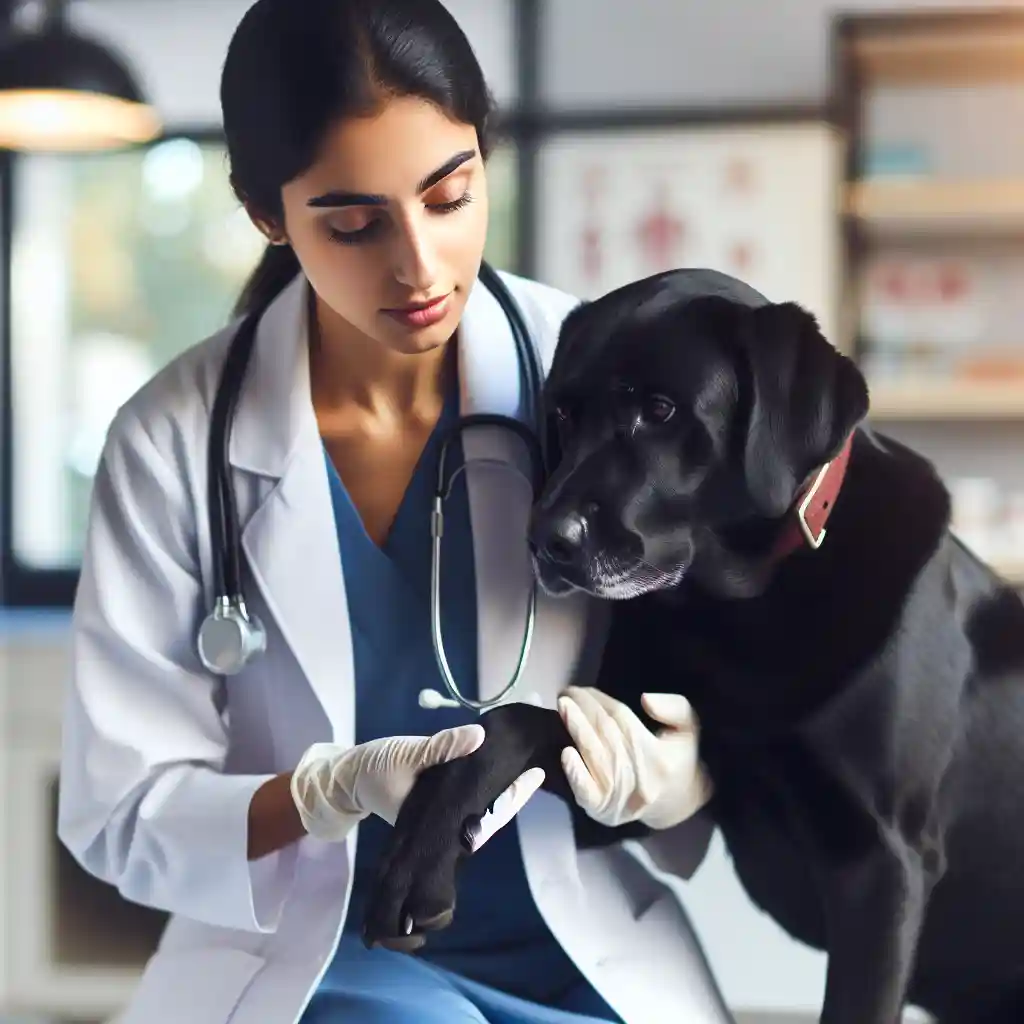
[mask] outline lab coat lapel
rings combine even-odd
[[[305,277],[299,274],[262,317],[247,378],[239,401],[230,447],[231,463],[244,473],[263,479],[263,500],[257,500],[242,534],[243,548],[255,581],[277,626],[312,687],[332,725],[335,743],[352,743],[354,678],[349,613],[324,455],[310,393]]]
[[[526,623],[527,603],[533,579],[526,539],[532,500],[525,446],[508,429],[475,427],[462,434],[474,548],[478,617],[478,670],[480,698],[493,699],[505,688],[516,665]],[[485,412],[521,417],[521,377],[512,330],[499,303],[479,280],[469,298],[459,331],[461,414]],[[583,602],[573,597],[553,599],[538,593],[535,630],[524,677],[509,699],[523,701],[531,699],[552,708],[559,692],[567,684],[579,655],[585,627]],[[510,464],[520,467],[527,479],[508,469]]]
[[[466,472],[475,559],[478,617],[478,670],[480,698],[496,698],[511,677],[523,637],[528,595],[533,579],[526,537],[532,502],[530,485],[508,469],[487,464],[468,467]],[[548,924],[565,937],[578,917],[581,892],[570,813],[566,804],[551,793],[537,793],[518,814],[519,841],[530,889]],[[512,331],[497,300],[478,281],[468,301],[461,328],[459,349],[462,414],[485,412],[519,415],[521,383]],[[553,599],[539,592],[533,639],[523,678],[508,700],[529,701],[554,709],[559,693],[572,681],[583,651],[588,607],[582,595]],[[464,455],[469,465],[480,458],[524,465],[522,443],[508,431],[474,427],[463,435]]]

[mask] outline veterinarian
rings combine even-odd
[[[524,390],[511,323],[495,293],[478,281],[488,221],[486,158],[492,113],[482,72],[463,33],[436,0],[257,0],[235,31],[223,70],[221,97],[233,189],[269,243],[238,309],[259,319],[227,440],[207,459],[215,399],[237,323],[179,356],[122,407],[110,428],[95,486],[73,623],[73,668],[66,707],[58,835],[86,870],[117,887],[126,899],[170,912],[170,922],[120,1021],[124,1024],[265,1024],[597,1022],[718,1024],[729,1019],[683,912],[657,871],[689,872],[707,837],[692,816],[708,796],[694,753],[694,724],[679,703],[660,707],[665,733],[640,735],[621,707],[584,688],[600,645],[600,618],[588,600],[539,598],[521,698],[561,707],[577,746],[564,760],[580,804],[605,825],[639,819],[657,828],[642,859],[623,846],[577,854],[567,806],[525,776],[494,807],[461,874],[458,913],[416,956],[363,946],[360,912],[383,841],[419,769],[475,750],[484,734],[472,709],[421,706],[420,692],[445,688],[432,645],[430,585],[432,492],[444,431],[462,414],[517,415]],[[448,457],[482,464],[457,476],[446,505],[442,622],[448,664],[465,694],[488,700],[505,688],[522,643],[531,579],[525,541],[531,489],[505,467],[522,456],[512,432],[477,428]],[[238,664],[216,672],[217,649],[203,633],[216,598],[225,523],[236,523],[244,624],[259,624]],[[546,368],[573,298],[527,280],[501,274]],[[236,507],[220,510],[218,456],[224,455]]]

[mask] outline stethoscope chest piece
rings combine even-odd
[[[213,610],[204,620],[200,627],[197,639],[198,652],[203,665],[212,672],[222,675],[234,675],[241,671],[251,658],[264,652],[266,648],[266,632],[258,617],[248,612],[243,602],[221,597],[217,602]]]

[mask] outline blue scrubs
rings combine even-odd
[[[530,894],[520,854],[515,820],[497,833],[460,871],[459,904],[452,926],[429,936],[426,947],[414,955],[364,949],[359,933],[375,866],[391,826],[373,815],[360,824],[352,900],[338,951],[302,1019],[303,1024],[450,1024],[590,1024],[620,1020],[566,956],[543,921]],[[431,503],[442,431],[458,417],[457,388],[453,386],[439,423],[424,450],[385,542],[379,548],[369,537],[329,457],[326,461],[349,600],[355,672],[357,743],[389,735],[431,734],[445,727],[473,722],[477,715],[464,709],[421,709],[417,693],[426,686],[445,692],[432,649],[429,608]],[[477,694],[476,595],[470,520],[464,473],[460,475],[446,506],[441,588],[443,629],[449,663],[464,695]],[[461,465],[462,451],[451,451],[449,465]]]

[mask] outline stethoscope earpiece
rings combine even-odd
[[[444,708],[456,709],[464,706],[460,701],[444,697],[438,690],[427,688],[420,691],[418,697],[418,703],[421,708],[432,710]],[[483,702],[481,706],[473,709],[481,713],[491,709],[501,704],[510,703],[510,693],[507,693],[495,701]],[[534,691],[529,694],[525,701],[518,701],[518,703],[527,703],[540,707],[545,706],[540,694]]]
[[[434,689],[430,688],[420,690],[418,697],[418,703],[421,708],[432,710],[443,708],[458,708],[462,706],[458,701],[444,697],[441,693]]]

